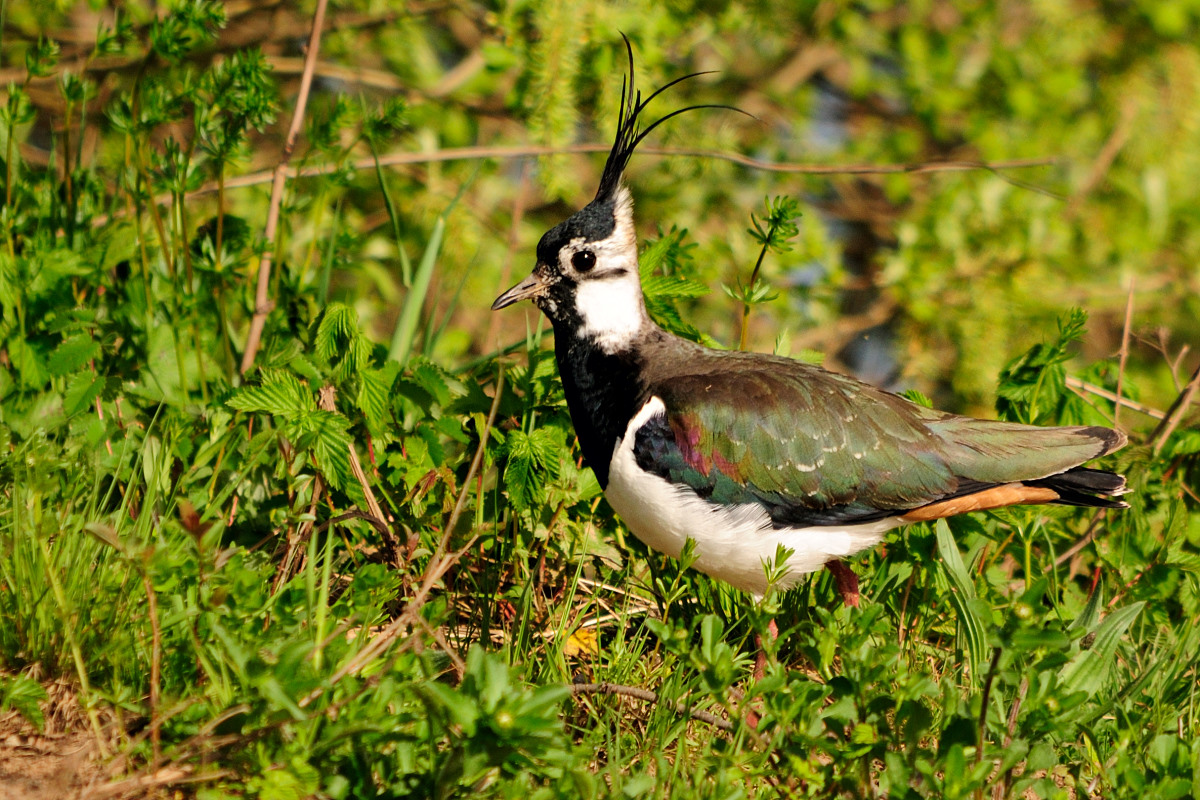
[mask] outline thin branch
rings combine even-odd
[[[660,698],[654,691],[639,688],[606,682],[589,684],[570,684],[572,695],[596,694],[613,695],[630,697],[652,703],[657,703]],[[685,714],[691,718],[711,725],[727,732],[733,732],[734,724],[729,720],[718,717],[712,713],[687,707],[684,703],[680,702],[675,705],[676,713]]]
[[[273,254],[283,193],[289,171],[287,166],[295,147],[302,125],[317,59],[327,0],[317,0],[296,107],[279,162],[274,171],[272,191],[264,235],[266,243],[260,260],[257,281],[255,308],[252,318],[240,370],[243,375],[249,371],[254,362],[267,316],[275,306],[269,295]]]
[[[993,172],[1055,165],[1061,160],[1054,157],[1009,160],[992,162],[954,161],[900,164],[868,164],[822,165],[787,162],[769,162],[725,151],[685,148],[642,147],[639,153],[673,157],[695,157],[727,161],[755,170],[780,173],[825,175],[912,174],[982,170]],[[551,155],[608,152],[612,144],[580,144],[568,146],[476,146],[446,149],[433,152],[402,152],[379,157],[379,166],[395,166],[486,159],[519,159]],[[297,168],[289,167],[282,163],[273,171],[251,173],[225,179],[225,189],[245,188],[275,181],[281,168],[285,179],[316,177],[346,170],[372,170],[377,167],[373,158],[367,158],[347,164],[320,164]],[[216,192],[219,185],[214,180],[185,195],[188,200]],[[122,214],[96,216],[93,224],[101,227]],[[173,199],[168,193],[154,198],[154,203],[167,204]]]
[[[985,745],[987,741],[987,719],[992,685],[1002,652],[999,646],[993,648],[992,655],[982,690],[980,713],[978,723],[978,737],[976,755],[976,765],[982,763],[984,757]],[[982,786],[978,796],[982,799]]]
[[[1133,310],[1135,279],[1131,277],[1128,292],[1119,358],[1119,366],[1115,393],[1118,399],[1114,408],[1113,423],[1114,427],[1119,427],[1119,418],[1121,407],[1119,400],[1122,394],[1127,359],[1129,351],[1129,343]]]
[[[1010,709],[1008,717],[1006,734],[1003,741],[1003,750],[1007,750],[1010,746],[1014,736],[1021,706],[1028,692],[1029,684],[1027,677],[1023,677],[1019,685],[1017,694]],[[1011,779],[1013,771],[1010,767],[993,787],[992,800],[1001,800],[1006,796],[1008,789],[1008,784]]]
[[[1067,218],[1073,217],[1080,211],[1083,201],[1100,183],[1129,139],[1133,131],[1133,124],[1137,116],[1139,96],[1135,94],[1130,94],[1121,108],[1119,117],[1112,132],[1095,159],[1088,174],[1080,187],[1072,197],[1066,211]]]
[[[1165,416],[1151,435],[1148,441],[1153,444],[1152,453],[1157,456],[1163,445],[1177,427],[1200,387],[1200,366],[1198,366],[1185,388],[1177,397]]]
[[[1059,567],[1066,563],[1091,542],[1095,537],[1099,530],[1099,523],[1106,517],[1106,509],[1098,509],[1084,534],[1078,541],[1065,551],[1057,556],[1055,560],[1055,567]]]
[[[1164,412],[1129,399],[1121,397],[1114,393],[1103,388],[1068,375],[1065,380],[1067,386],[1081,395],[1085,393],[1094,395],[1108,400],[1116,404],[1130,409],[1159,420],[1163,420],[1167,416]]]

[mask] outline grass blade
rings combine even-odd
[[[973,605],[977,598],[974,585],[954,541],[948,525],[944,519],[939,519],[935,526],[938,548],[942,556],[942,565],[951,589],[950,600],[955,609],[961,631],[966,640],[969,661],[974,674],[987,652],[987,636],[984,622]]]

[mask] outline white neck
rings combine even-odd
[[[631,271],[621,275],[608,278],[584,281],[577,287],[575,299],[576,309],[582,322],[579,335],[591,340],[606,353],[613,353],[628,349],[650,322],[644,303],[635,262]]]

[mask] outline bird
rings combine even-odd
[[[669,88],[700,73],[677,78],[644,98],[635,88],[633,49],[626,37],[629,65],[623,82],[616,134],[593,201],[540,237],[531,274],[495,299],[493,311],[530,299],[553,325],[555,357],[570,415],[585,462],[593,470],[609,504],[632,533],[651,549],[678,558],[691,539],[695,569],[760,598],[771,589],[789,590],[808,574],[829,567],[846,604],[858,605],[858,580],[842,560],[880,543],[890,530],[904,525],[1019,504],[1052,504],[1114,509],[1128,506],[1117,498],[1128,491],[1123,475],[1082,465],[1119,449],[1128,442],[1122,431],[1099,426],[1043,427],[974,418],[939,411],[822,367],[774,355],[709,348],[667,332],[648,316],[641,287],[632,195],[623,172],[639,144],[664,121],[704,106],[681,107],[643,127],[645,108]]]

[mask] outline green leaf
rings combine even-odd
[[[1081,651],[1064,666],[1060,674],[1063,684],[1071,693],[1081,691],[1091,696],[1100,690],[1115,664],[1116,651],[1119,641],[1144,607],[1146,602],[1138,602],[1118,609],[1107,616],[1095,631],[1095,636],[1089,648]]]
[[[50,356],[46,365],[47,370],[51,375],[58,377],[70,374],[79,370],[100,354],[101,350],[100,344],[87,334],[79,334],[63,341]]]
[[[974,584],[963,562],[948,525],[944,519],[939,519],[935,524],[936,536],[944,574],[949,581],[951,602],[955,609],[960,628],[966,641],[969,660],[973,676],[978,680],[977,670],[984,660],[988,645],[986,627],[982,617],[976,608],[976,594]]]
[[[65,415],[69,417],[87,409],[102,393],[107,383],[106,379],[97,376],[90,372],[76,372],[68,380],[66,389],[63,396],[63,410]]]
[[[395,370],[382,370],[366,369],[359,374],[360,382],[356,403],[366,419],[368,428],[374,434],[378,434],[384,426],[390,404],[390,394],[395,375]],[[389,366],[398,367],[394,362],[389,362]]]
[[[299,416],[316,410],[316,404],[310,390],[291,374],[280,371],[269,371],[264,373],[262,383],[258,386],[244,387],[226,401],[227,405],[237,410],[267,413],[287,419],[293,419]]]
[[[561,429],[545,426],[528,435],[516,428],[508,433],[503,450],[507,458],[504,477],[510,500],[516,510],[525,510],[544,501],[546,483],[558,475],[565,452],[565,446]]]
[[[418,327],[421,314],[441,248],[445,232],[445,215],[451,209],[447,209],[445,213],[437,218],[414,277],[412,286],[406,295],[392,339],[387,358],[403,364],[407,362]]]
[[[0,711],[14,710],[24,718],[40,732],[44,730],[45,718],[39,703],[48,699],[46,691],[38,682],[27,676],[20,674],[9,676],[0,674]]]
[[[350,492],[357,498],[360,489],[351,469],[349,459],[349,448],[353,445],[348,430],[350,421],[339,413],[322,410],[315,410],[305,414],[295,420],[294,428],[302,433],[297,443],[311,449],[318,468],[327,480],[336,488]]]

